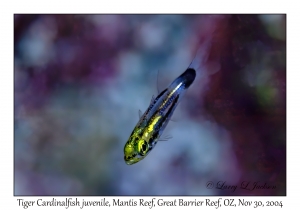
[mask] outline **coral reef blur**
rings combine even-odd
[[[286,15],[272,15],[14,15],[14,191],[15,195],[286,195]],[[167,141],[159,142],[155,148],[143,161],[131,166],[126,165],[123,159],[123,147],[138,120],[138,110],[146,111],[152,97],[165,87],[188,67],[197,50],[208,40],[210,45],[202,54],[203,62],[197,70],[197,78],[174,113],[174,122],[170,122],[165,133],[174,137]],[[242,188],[247,183],[274,187],[249,190]],[[228,188],[235,185],[237,189]]]

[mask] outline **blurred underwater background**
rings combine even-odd
[[[275,14],[257,15],[112,15],[44,15],[14,14],[14,195],[286,195],[286,15]],[[202,62],[197,70],[197,77],[175,111],[174,116],[163,135],[172,135],[172,139],[158,143],[151,153],[142,161],[130,166],[125,164],[123,148],[139,118],[138,112],[147,110],[152,98],[165,88],[188,67],[198,49],[202,50]],[[265,187],[252,189],[255,184]],[[234,191],[230,186],[238,186]],[[210,43],[205,48],[203,43]]]

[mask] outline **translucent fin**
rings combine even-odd
[[[167,88],[164,82],[163,83],[163,78],[165,78],[165,76],[164,76],[166,73],[164,75],[163,71],[161,75],[160,72],[160,70],[157,70],[156,83],[157,95],[158,95]]]
[[[159,141],[167,141],[173,138],[173,136],[171,135],[165,135],[163,138],[158,140]]]
[[[142,111],[140,109],[138,113],[139,113],[139,120],[142,116]]]
[[[218,72],[221,68],[221,66],[219,62],[214,61],[210,61],[206,63],[207,71],[206,70],[207,74],[208,75],[212,75]]]
[[[151,99],[150,103],[151,105],[154,101],[155,100],[155,96],[153,95]]]
[[[163,137],[163,138],[168,140],[169,139],[173,138],[173,136],[172,135],[168,135],[168,134]]]
[[[161,93],[160,92],[158,86],[158,81],[159,73],[159,69],[157,72],[157,79],[156,83],[157,87],[157,94]]]
[[[195,69],[200,76],[208,76],[212,75],[216,73],[220,70],[221,66],[219,61],[211,61],[208,59],[210,54],[208,53],[211,51],[212,45],[212,38],[206,38],[205,40],[200,43],[198,48],[195,54],[194,58],[190,64],[189,67]],[[199,70],[204,68],[202,67],[205,67],[205,71],[201,70],[201,71]]]
[[[212,43],[211,45],[212,40],[211,38],[207,38],[207,39],[200,43],[193,59],[189,66],[189,68],[194,68],[192,69],[198,70],[201,66],[204,63],[208,60],[209,54],[206,52],[209,52],[212,45]]]

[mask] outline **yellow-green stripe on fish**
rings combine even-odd
[[[124,159],[126,164],[130,165],[136,163],[145,158],[154,147],[162,134],[170,119],[176,107],[186,91],[189,87],[194,81],[196,76],[196,72],[194,68],[189,68],[173,81],[168,88],[163,91],[154,99],[152,99],[148,108],[142,116],[134,129],[125,145],[124,150]]]

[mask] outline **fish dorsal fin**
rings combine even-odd
[[[153,94],[150,102],[151,105],[154,101],[155,99],[155,96]]]
[[[156,84],[157,88],[157,94],[161,93],[159,91],[158,84],[159,70],[157,72]]]
[[[153,105],[154,99],[155,101],[155,97],[153,94],[150,102],[150,105],[149,106]],[[138,113],[139,115],[139,119],[141,119],[143,115],[142,111],[139,109]]]
[[[139,119],[141,119],[142,115],[142,111],[140,109],[138,113],[139,115]]]

